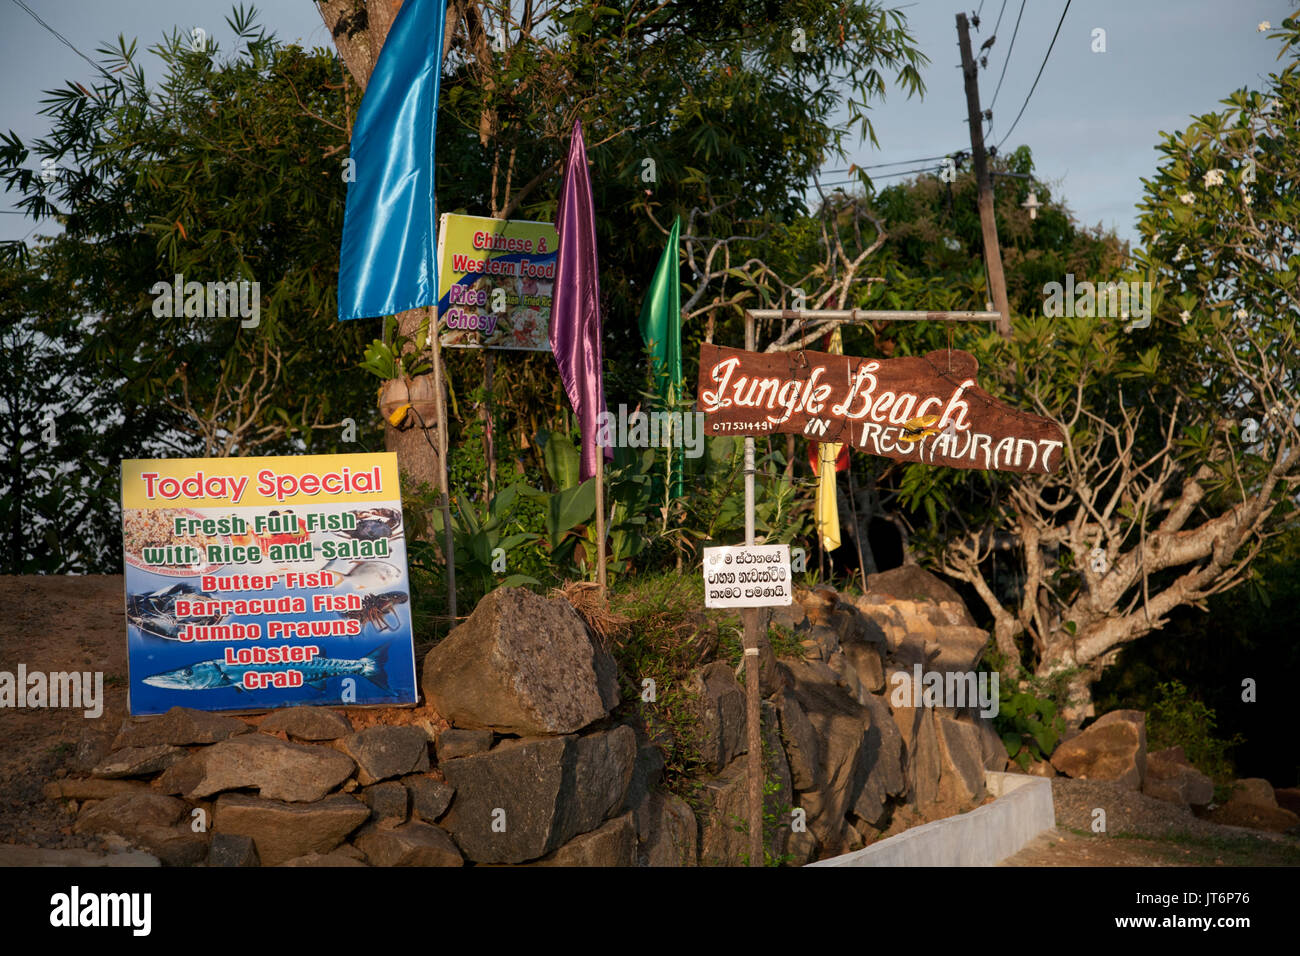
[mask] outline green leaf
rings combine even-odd
[[[551,497],[548,508],[548,527],[552,549],[557,546],[561,537],[568,531],[588,521],[595,515],[595,482],[593,478],[575,487],[564,489]]]

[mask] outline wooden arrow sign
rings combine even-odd
[[[965,351],[934,351],[925,355],[890,359],[873,359],[816,352],[759,353],[705,344],[702,348],[698,386],[699,407],[705,414],[705,434],[751,436],[794,432],[820,442],[847,442],[853,449],[901,461],[916,461],[949,467],[1045,474],[1059,469],[1064,436],[1056,423],[1000,403],[976,384],[977,359]]]

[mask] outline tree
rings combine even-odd
[[[702,206],[730,200],[729,214],[737,221],[746,217],[791,218],[802,211],[797,197],[812,172],[840,150],[848,129],[871,135],[869,101],[884,92],[883,70],[892,70],[909,93],[922,89],[917,66],[925,61],[905,29],[902,14],[865,2],[731,0],[717,5],[671,4],[649,0],[593,5],[570,2],[453,0],[448,6],[437,153],[440,210],[504,217],[552,218],[561,166],[575,119],[583,121],[593,173],[602,267],[601,285],[608,355],[641,353],[636,314],[666,233],[651,223]],[[363,90],[401,2],[322,0],[317,5],[353,81]],[[523,442],[536,431],[524,427],[537,408],[563,410],[554,375],[536,373],[551,360],[544,356],[512,356],[504,378],[513,386],[537,386],[539,391],[513,389],[503,428],[517,430]],[[429,470],[434,442],[414,429],[388,436],[402,458]],[[611,396],[634,397],[643,382],[634,363],[610,363],[606,387]],[[413,336],[425,315],[419,309],[399,317],[403,334]],[[470,359],[448,355],[446,362],[478,378]]]
[[[954,520],[971,519],[929,542],[945,571],[972,585],[993,618],[997,647],[1008,669],[1064,684],[1069,718],[1077,724],[1091,711],[1090,686],[1126,645],[1159,630],[1176,607],[1197,606],[1240,583],[1272,537],[1294,526],[1300,471],[1300,400],[1296,327],[1300,256],[1294,226],[1300,214],[1295,188],[1300,177],[1300,24],[1289,18],[1278,33],[1288,65],[1270,77],[1267,93],[1240,90],[1224,101],[1227,109],[1195,118],[1187,130],[1164,137],[1164,159],[1145,189],[1140,228],[1145,244],[1122,279],[1152,283],[1150,330],[1128,329],[1126,318],[1019,316],[1012,343],[986,337],[976,349],[986,370],[1006,369],[997,385],[1004,397],[1061,423],[1067,437],[1061,469],[1055,476],[952,478],[912,467],[903,485],[914,504],[947,483],[937,499]],[[997,527],[1013,534],[1021,570],[1013,593],[997,594],[986,576]],[[978,498],[990,503],[985,509],[958,507]]]
[[[152,49],[165,66],[161,82],[153,86],[137,61],[134,41],[100,49],[102,72],[90,87],[72,81],[45,101],[52,132],[29,148],[10,133],[0,146],[0,176],[33,218],[53,217],[64,229],[34,255],[12,246],[10,259],[63,283],[63,292],[89,322],[78,350],[93,359],[128,400],[148,409],[155,435],[187,453],[210,455],[270,454],[332,447],[331,430],[344,415],[363,422],[374,413],[369,390],[352,368],[360,355],[364,330],[335,320],[335,287],[344,190],[339,142],[347,137],[337,63],[330,54],[277,44],[241,9],[228,21],[239,38],[238,48],[224,60],[213,46],[199,48],[176,32]],[[172,295],[179,275],[183,295]]]

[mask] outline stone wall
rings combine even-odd
[[[690,676],[701,732],[704,769],[692,805],[661,788],[664,756],[620,698],[615,663],[568,602],[506,587],[489,594],[423,661],[423,707],[395,712],[378,724],[367,713],[298,706],[251,719],[177,709],[159,717],[128,720],[110,745],[78,756],[90,774],[53,781],[46,794],[75,804],[76,830],[144,849],[169,865],[655,865],[735,865],[745,852],[746,786],[746,695],[728,663],[706,660]],[[772,857],[798,864],[857,849],[888,831],[976,806],[985,798],[983,770],[1005,768],[1006,753],[990,725],[972,708],[891,704],[892,676],[900,672],[974,672],[986,640],[952,590],[922,570],[907,567],[875,576],[866,597],[849,599],[819,588],[772,617],[799,637],[802,654],[781,659],[762,707]]]

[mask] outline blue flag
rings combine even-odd
[[[436,227],[434,211],[435,131],[447,0],[406,0],[394,21],[371,76],[354,125],[350,152],[355,180],[349,183],[340,253],[338,312],[340,320],[381,316],[437,303]]]

